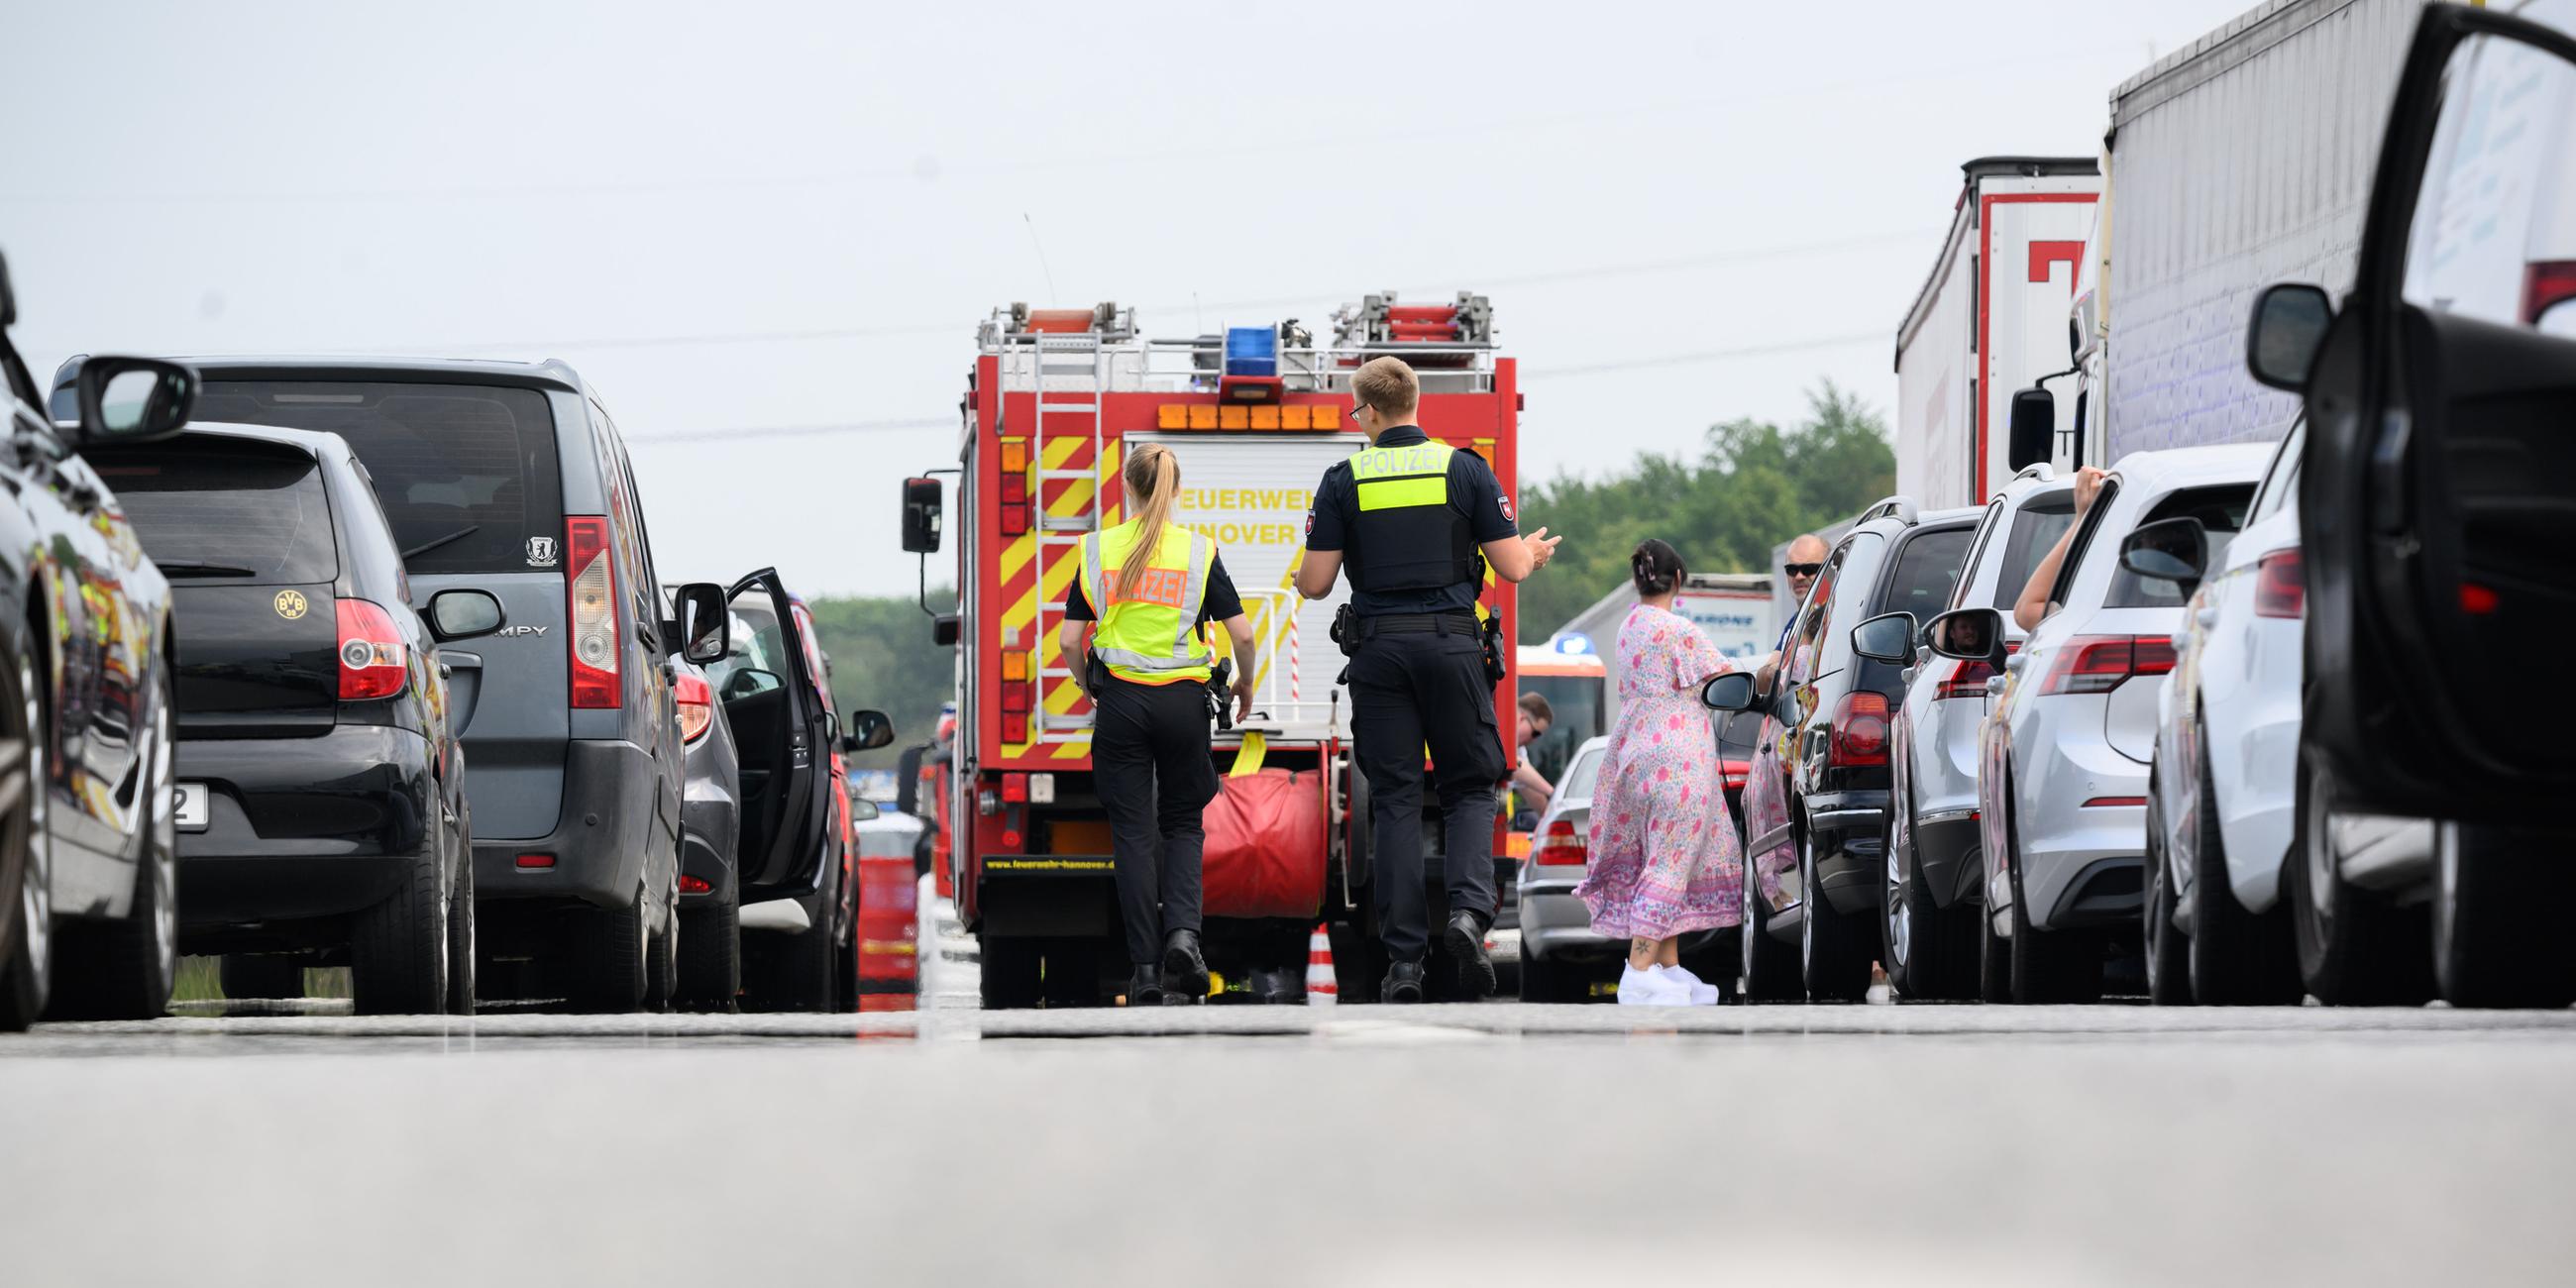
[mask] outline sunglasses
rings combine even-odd
[[[1787,575],[1811,577],[1818,575],[1824,565],[1819,563],[1792,563],[1784,565],[1784,571]]]

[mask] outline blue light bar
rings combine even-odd
[[[1278,359],[1278,342],[1275,327],[1230,327],[1226,334],[1224,375],[1240,377],[1273,377],[1277,375]]]

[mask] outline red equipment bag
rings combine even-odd
[[[1219,793],[1204,809],[1203,910],[1206,915],[1239,918],[1270,917],[1312,919],[1320,910],[1325,889],[1326,831],[1320,774],[1268,767],[1249,775],[1222,777]]]

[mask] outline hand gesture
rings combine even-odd
[[[2076,513],[2079,517],[2087,512],[2100,493],[2107,476],[2107,471],[2099,467],[2085,466],[2077,471],[2074,483]]]
[[[1522,539],[1532,558],[1532,572],[1545,567],[1552,556],[1554,550],[1564,538],[1547,536],[1548,529],[1544,525]]]
[[[1253,696],[1253,683],[1250,675],[1237,676],[1230,689],[1236,703],[1235,723],[1240,724],[1248,718],[1252,706]]]

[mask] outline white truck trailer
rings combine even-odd
[[[2097,219],[2089,232],[2069,328],[2081,377],[2051,384],[2056,435],[2045,448],[2015,442],[2007,448],[2010,463],[2108,464],[2131,451],[2279,438],[2299,409],[2296,397],[2263,389],[2245,373],[2245,330],[2254,294],[2276,280],[2314,281],[2339,297],[2351,285],[2354,250],[2398,71],[2422,0],[2271,0],[2132,77],[2112,92]]]
[[[2007,463],[2007,427],[2014,393],[2070,366],[2066,315],[2101,184],[2093,158],[2006,157],[1980,158],[1963,165],[1964,183],[1950,229],[1933,268],[1897,335],[1895,365],[1899,385],[1896,440],[1897,490],[1926,510],[1982,504],[2014,471]],[[2072,405],[2061,413],[2071,430]]]

